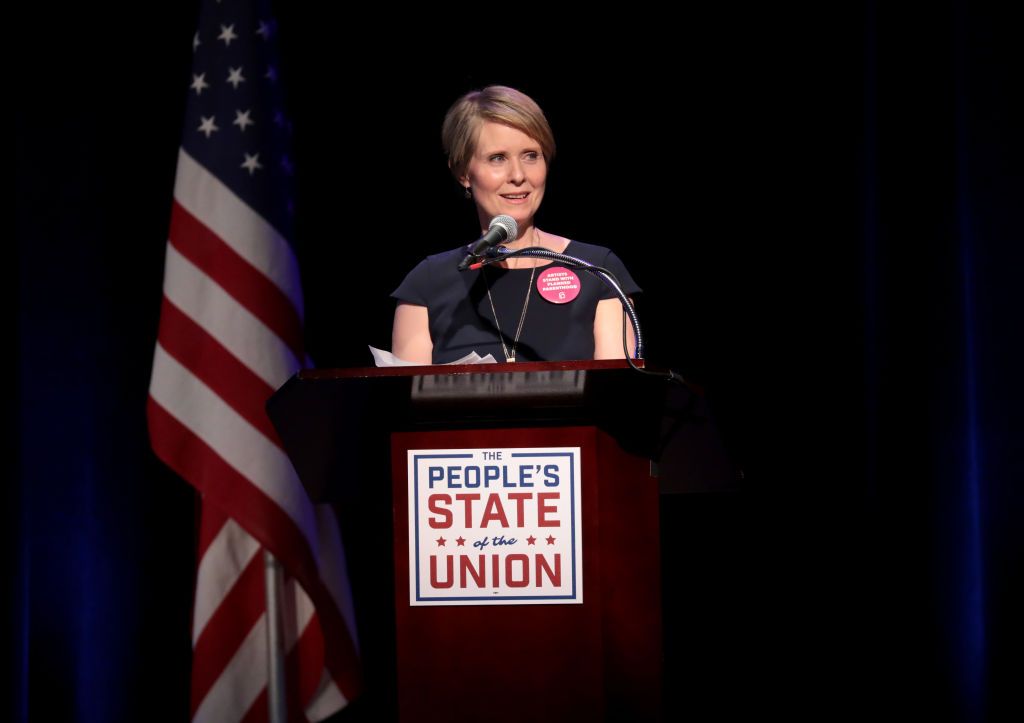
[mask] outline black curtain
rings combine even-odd
[[[319,366],[367,365],[366,344],[389,347],[390,292],[419,258],[473,239],[475,216],[447,174],[438,138],[443,111],[463,91],[495,82],[521,87],[545,107],[559,144],[539,225],[561,235],[613,246],[646,291],[639,301],[652,363],[673,367],[704,389],[725,446],[744,475],[733,493],[664,499],[667,717],[726,718],[773,712],[809,719],[1007,720],[1021,706],[1014,692],[1021,533],[1021,285],[1020,60],[1009,11],[959,0],[914,12],[882,3],[812,8],[687,8],[680,19],[633,13],[590,17],[588,33],[541,18],[494,21],[429,37],[330,9],[278,4],[301,184],[299,226],[310,352]],[[159,307],[163,255],[196,10],[169,3],[133,32],[120,31],[112,10],[25,21],[49,29],[48,40],[25,47],[16,81],[16,232],[18,280],[9,293],[17,332],[5,548],[10,579],[11,720],[187,719],[195,505],[188,487],[157,463],[148,448],[143,413]]]

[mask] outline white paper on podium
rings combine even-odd
[[[423,366],[423,364],[415,362],[411,362],[401,359],[390,352],[379,349],[369,346],[376,367],[399,366]],[[475,351],[457,360],[448,363],[445,365],[478,364],[492,364],[497,363],[492,354],[481,357]]]

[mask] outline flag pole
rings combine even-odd
[[[269,723],[287,723],[287,707],[285,683],[285,666],[280,593],[283,583],[283,577],[281,565],[269,550],[264,549],[264,571],[266,603],[268,684],[267,684]]]

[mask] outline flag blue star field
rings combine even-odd
[[[202,500],[193,624],[192,715],[193,721],[257,721],[267,717],[267,644],[262,552],[268,549],[283,565],[287,576],[283,600],[290,719],[321,720],[345,706],[361,688],[355,626],[340,533],[332,510],[311,503],[263,409],[267,398],[304,364],[302,291],[292,240],[294,165],[288,150],[292,129],[286,114],[276,50],[277,27],[266,1],[207,0],[193,42],[193,67],[177,169],[165,266],[162,308],[147,409],[151,443],[157,455],[197,489]]]

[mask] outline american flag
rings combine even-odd
[[[285,113],[276,49],[277,28],[267,1],[205,1],[193,43],[193,67],[178,165],[166,258],[161,316],[148,402],[149,435],[156,454],[197,489],[202,500],[193,629],[191,712],[193,721],[251,721],[266,719],[268,678],[263,550],[269,550],[284,566],[286,581],[283,600],[289,720],[321,720],[342,708],[360,689],[359,664],[350,594],[337,522],[331,509],[311,504],[263,408],[268,397],[306,362],[303,344],[303,301],[296,258],[291,245],[294,167],[288,152],[291,125]]]

